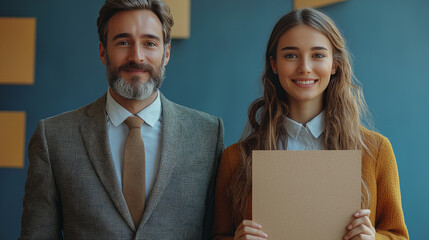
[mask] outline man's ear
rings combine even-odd
[[[170,57],[171,44],[167,44],[166,48],[165,49],[165,54],[164,63],[164,67],[166,66],[169,61]]]
[[[275,74],[278,74],[278,71],[276,61],[271,55],[270,57],[270,62],[272,70]]]
[[[104,65],[106,65],[106,61],[107,62],[105,58],[106,58],[105,51],[103,44],[100,41],[99,45],[99,49],[100,59]]]

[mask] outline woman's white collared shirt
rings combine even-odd
[[[288,135],[287,142],[287,150],[325,150],[324,141],[324,132],[325,128],[324,117],[324,112],[322,112],[304,125],[286,117],[286,130]],[[284,149],[281,145],[279,149]]]

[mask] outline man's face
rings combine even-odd
[[[164,67],[168,62],[170,54],[170,45],[165,46],[163,40],[162,24],[158,18],[152,11],[146,10],[130,10],[116,13],[109,21],[107,25],[107,30],[106,49],[100,42],[100,57],[107,70],[107,76],[110,87],[117,93],[125,98],[132,99],[143,100],[150,96],[157,91],[163,80],[164,74]]]

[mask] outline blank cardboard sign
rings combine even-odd
[[[263,231],[267,233],[269,239],[297,239],[340,240],[346,232],[346,226],[351,222],[353,214],[361,208],[361,151],[355,150],[291,151],[259,151],[253,151],[252,188],[252,219],[263,226]]]

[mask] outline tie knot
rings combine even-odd
[[[142,124],[143,126],[144,121],[145,120],[143,120],[139,117],[128,117],[124,122],[128,127],[129,128],[141,128]]]

